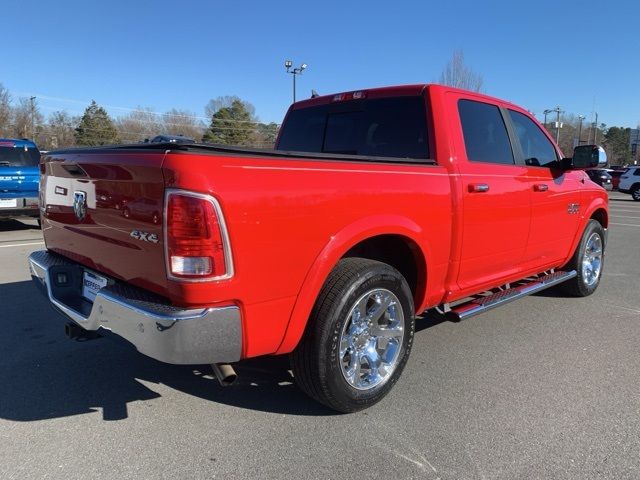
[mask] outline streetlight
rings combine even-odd
[[[552,112],[554,111],[552,110],[547,109],[543,111],[544,117],[544,127],[547,128],[547,115]]]
[[[578,116],[579,120],[579,125],[578,140],[577,145],[581,145],[581,137],[582,123],[585,118],[587,118],[583,115],[580,115]]]
[[[302,63],[298,68],[292,68],[293,62],[290,60],[285,60],[285,66],[287,73],[293,74],[293,101],[295,104],[296,98],[296,76],[302,73],[307,67],[307,63]]]

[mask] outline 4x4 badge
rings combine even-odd
[[[147,232],[137,230],[133,230],[130,234],[131,237],[135,239],[152,243],[158,243],[158,235]]]
[[[580,204],[578,203],[569,203],[567,209],[569,214],[575,214],[579,213]]]

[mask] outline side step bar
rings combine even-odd
[[[571,271],[558,271],[539,277],[532,278],[524,281],[525,283],[520,282],[517,286],[486,296],[482,296],[465,303],[452,307],[447,315],[451,321],[461,321],[480,314],[497,307],[556,285],[577,276],[577,272],[573,270]]]

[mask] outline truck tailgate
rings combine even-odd
[[[162,237],[162,221],[164,182],[162,170],[164,151],[118,150],[106,151],[70,151],[50,154],[44,161],[45,171],[42,187],[44,209],[43,230],[47,248],[78,262],[94,270],[161,294],[166,292],[166,279]]]

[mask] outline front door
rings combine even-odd
[[[585,174],[581,171],[569,171],[560,169],[558,164],[559,154],[550,139],[527,114],[509,109],[508,113],[519,148],[518,154],[527,168],[526,176],[531,194],[531,228],[524,256],[524,263],[531,268],[548,266],[561,261],[567,257],[578,227],[581,209],[581,190]]]

